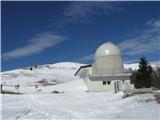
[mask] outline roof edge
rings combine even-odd
[[[89,65],[81,66],[80,67],[76,72],[74,75],[75,77],[77,75],[79,71],[83,68],[92,67],[92,65],[90,63]]]

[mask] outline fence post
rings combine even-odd
[[[38,86],[39,85],[35,85],[36,92],[37,92]]]
[[[20,87],[18,83],[17,87],[18,89],[18,94],[19,92],[19,87]]]
[[[1,83],[1,92],[2,94],[3,85]]]

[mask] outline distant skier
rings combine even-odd
[[[35,69],[37,69],[37,67],[39,66],[35,65]]]
[[[30,70],[32,71],[33,69],[31,66]]]

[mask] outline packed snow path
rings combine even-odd
[[[97,93],[87,92],[83,82],[84,81],[78,80],[76,81],[60,84],[56,86],[44,87],[47,89],[43,94],[43,91],[38,93],[28,93],[21,95],[2,95],[2,120],[11,120],[15,119],[19,120],[28,119],[101,119],[105,119],[109,118],[116,119],[145,119],[158,120],[160,116],[159,115],[160,105],[155,102],[152,94],[144,94],[132,96],[124,99],[122,98],[123,94],[122,92],[116,94],[112,92]],[[56,94],[51,93],[51,92],[47,94],[47,91],[50,91],[55,88],[60,91],[64,91],[64,93]]]

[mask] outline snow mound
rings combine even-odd
[[[124,68],[127,69],[131,68],[133,70],[137,70],[139,67],[139,63],[133,63],[131,64],[124,64]],[[155,68],[159,65],[157,64],[151,64],[152,67]]]
[[[144,119],[151,120],[159,120],[159,104],[153,99],[155,99],[152,93],[142,94],[136,95],[123,99],[123,93],[121,92],[115,94],[114,91],[106,92],[86,92],[86,88],[83,80],[75,80],[77,81],[72,81],[60,84],[53,86],[47,86],[42,88],[41,87],[42,91],[35,92],[31,94],[13,95],[4,95],[2,100],[3,106],[1,110],[2,115],[2,119],[19,119],[23,120],[30,119],[73,119],[97,119],[128,120],[146,120]],[[53,93],[54,89],[60,93]]]
[[[1,83],[2,82],[5,85],[14,85],[19,84],[25,86],[32,86],[36,84],[42,85],[46,84],[44,85],[58,84],[58,83],[70,81],[78,79],[74,76],[74,74],[79,68],[82,64],[71,62],[62,62],[60,63],[53,64],[41,65],[31,67],[23,68],[25,69],[20,69],[9,71],[3,72],[1,73],[2,79]],[[32,71],[31,69],[32,67]]]
[[[133,70],[137,70],[139,68],[138,63],[134,63],[130,64],[124,64],[124,68],[126,69],[130,69],[131,68]]]
[[[53,66],[51,67],[62,68],[69,68],[76,69],[83,65],[85,64],[83,64],[72,62],[59,62],[61,63],[56,63],[50,66]]]

